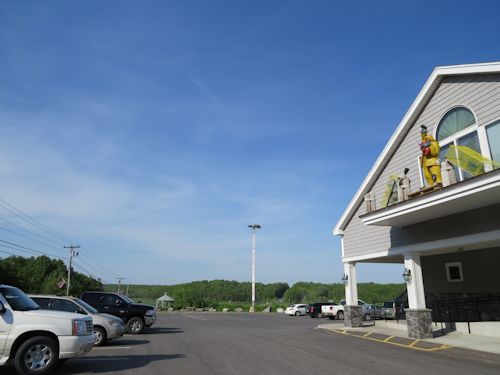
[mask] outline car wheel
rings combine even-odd
[[[20,346],[15,355],[14,360],[14,364],[16,369],[19,374],[26,375],[37,374],[39,375],[51,373],[58,364],[58,356],[59,356],[57,344],[52,338],[45,336],[36,336],[29,339]]]
[[[107,340],[107,335],[105,330],[101,327],[94,326],[94,334],[96,338],[94,346],[101,346],[105,344]]]
[[[371,320],[371,318],[370,314],[367,313],[366,315],[365,313],[364,320],[369,321]]]
[[[322,313],[318,313],[317,316],[317,318],[322,318],[323,317]]]
[[[139,317],[133,317],[128,321],[127,326],[128,332],[132,334],[139,334],[143,332],[144,328],[144,321]]]
[[[300,312],[298,311],[296,311],[295,314],[295,316],[300,316]]]
[[[343,320],[344,318],[344,313],[343,311],[339,311],[337,314],[337,319],[339,320]]]

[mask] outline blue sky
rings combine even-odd
[[[125,283],[171,284],[202,279],[250,280],[250,222],[263,225],[257,236],[257,279],[262,282],[285,281],[339,282],[342,272],[340,241],[331,234],[333,227],[435,66],[500,61],[498,18],[499,5],[493,1],[357,1],[84,1],[1,1],[0,14],[0,197],[65,238],[81,245],[80,266],[109,282],[122,275]],[[61,237],[49,247],[17,235],[30,226],[2,207],[0,218],[18,224],[0,223],[0,238],[43,252],[66,255]],[[401,282],[402,266],[359,265],[360,281]]]

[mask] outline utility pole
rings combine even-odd
[[[70,254],[68,272],[68,279],[67,286],[66,295],[69,296],[70,287],[71,279],[72,259],[75,255],[75,257],[78,256],[78,252],[74,249],[77,249],[81,247],[78,245],[74,246],[72,243],[70,246],[64,246],[64,248],[69,249],[70,249]]]
[[[120,289],[121,284],[121,280],[126,279],[123,277],[116,277],[116,278],[118,281],[117,293],[120,294],[121,288]]]
[[[252,229],[252,301],[251,312],[255,312],[255,301],[256,297],[255,292],[255,282],[256,260],[256,229],[260,229],[262,227],[258,224],[252,224],[247,226]]]

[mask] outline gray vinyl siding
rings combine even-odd
[[[423,275],[426,293],[500,293],[500,274],[498,271],[498,264],[500,264],[500,248],[489,249],[428,256],[421,258]],[[448,282],[445,263],[461,262],[463,281],[459,282]]]
[[[414,191],[420,188],[420,175],[418,161],[420,153],[418,145],[420,141],[420,125],[425,124],[433,135],[438,124],[443,115],[451,108],[460,105],[465,105],[475,114],[477,123],[481,125],[487,125],[500,118],[500,74],[444,77],[436,91],[402,141],[381,173],[373,184],[371,188],[375,195],[377,208],[382,208],[382,198],[391,174],[401,174],[406,167],[410,168],[408,175],[411,180],[411,190]],[[401,244],[401,237],[390,238],[395,232],[389,227],[367,226],[362,223],[358,216],[366,214],[364,202],[357,209],[344,231],[344,257],[352,257],[370,254],[390,249],[395,238]]]

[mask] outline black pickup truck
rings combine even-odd
[[[308,313],[309,314],[311,318],[321,318],[325,316],[322,313],[322,306],[326,305],[330,305],[332,303],[321,302],[317,302],[315,303],[309,304],[306,309],[306,313]]]
[[[137,304],[127,297],[116,293],[100,292],[86,291],[81,294],[80,298],[95,308],[101,313],[107,313],[121,318],[126,326],[129,333],[134,334],[142,333],[145,327],[150,327],[156,320],[155,309],[153,305]]]

